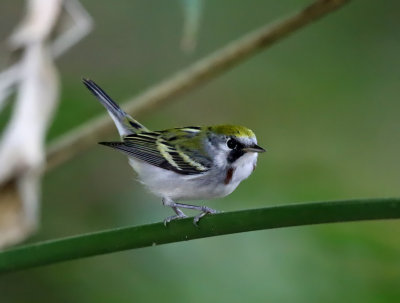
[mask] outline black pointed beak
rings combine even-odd
[[[254,145],[243,148],[244,151],[247,152],[255,152],[260,153],[265,152],[267,151],[263,148],[255,144]]]

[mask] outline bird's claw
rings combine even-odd
[[[206,206],[197,206],[185,204],[170,202],[166,204],[163,199],[164,206],[165,205],[171,206],[174,211],[177,214],[166,218],[164,221],[164,225],[167,226],[168,223],[174,220],[186,218],[188,217],[180,210],[180,208],[184,208],[201,211],[199,212],[201,213],[194,217],[193,222],[193,224],[197,227],[198,227],[198,223],[202,217],[203,217],[208,214],[215,214],[220,212]]]
[[[164,225],[167,226],[167,224],[174,220],[183,219],[189,217],[184,214],[180,214],[178,215],[179,214],[168,217],[165,219],[164,220]]]
[[[220,212],[218,211],[213,209],[205,206],[202,206],[201,210],[202,212],[194,217],[193,222],[193,224],[197,227],[198,227],[198,223],[202,217],[203,218],[205,215],[210,214],[215,214]]]

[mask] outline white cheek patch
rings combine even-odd
[[[220,150],[226,152],[224,153],[228,153],[232,150],[227,146],[227,144],[225,141],[224,143],[220,143],[218,147],[219,149]]]
[[[225,143],[220,143],[217,148],[213,148],[211,153],[215,155],[213,155],[214,164],[216,167],[223,168],[227,166],[227,157],[231,150],[227,147]]]

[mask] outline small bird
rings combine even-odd
[[[206,206],[199,206],[180,203],[178,201],[205,199],[223,197],[232,193],[243,180],[249,177],[256,167],[258,153],[266,151],[262,147],[258,146],[255,134],[249,129],[243,126],[229,125],[205,126],[192,126],[155,131],[151,131],[127,114],[92,80],[83,79],[83,83],[91,91],[107,110],[116,125],[122,141],[116,142],[100,142],[98,143],[115,149],[128,156],[130,164],[137,174],[140,180],[153,193],[162,198],[163,205],[171,207],[176,214],[163,220],[165,225],[173,220],[187,217],[181,209],[191,209],[201,211],[194,218],[193,222],[196,226],[201,218],[207,214],[213,214],[218,212]]]

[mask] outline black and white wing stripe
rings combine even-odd
[[[126,136],[123,142],[100,142],[100,144],[112,147],[128,155],[158,167],[176,172],[177,173],[185,175],[189,175],[200,174],[208,171],[212,164],[211,159],[207,158],[195,151],[184,149],[178,144],[171,145],[159,132],[143,132]]]

